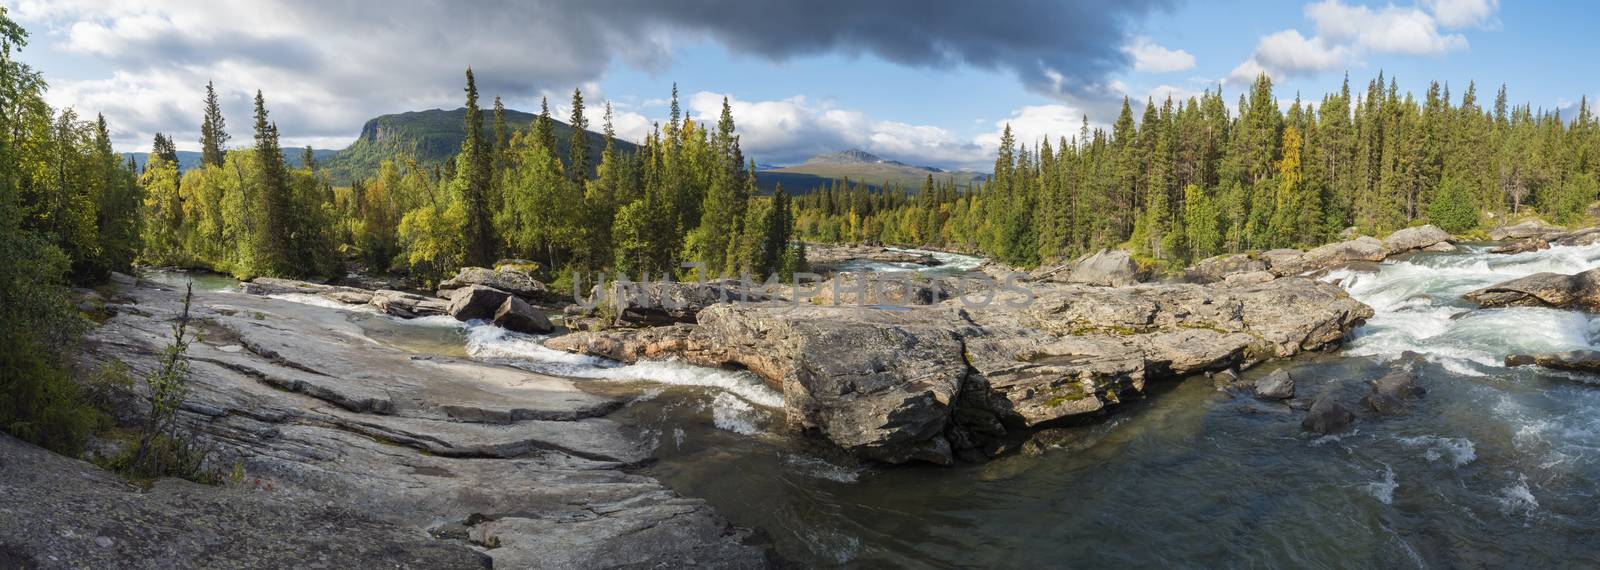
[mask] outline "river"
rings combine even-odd
[[[759,529],[782,556],[807,566],[995,567],[1152,565],[1199,567],[1505,567],[1600,566],[1600,462],[1600,388],[1587,376],[1500,365],[1506,354],[1592,347],[1600,322],[1582,313],[1542,309],[1474,309],[1458,297],[1471,289],[1541,271],[1572,273],[1600,265],[1600,246],[1565,247],[1507,256],[1470,246],[1454,254],[1421,254],[1380,264],[1375,271],[1339,271],[1327,276],[1377,311],[1340,353],[1263,364],[1245,373],[1247,381],[1284,366],[1295,376],[1301,395],[1332,391],[1353,404],[1373,380],[1414,352],[1421,354],[1418,383],[1429,391],[1408,414],[1380,419],[1363,413],[1353,433],[1317,438],[1301,431],[1298,414],[1219,394],[1205,379],[1165,383],[1100,424],[1057,431],[1050,446],[984,463],[946,468],[867,466],[781,429],[781,396],[747,373],[718,371],[672,363],[619,364],[545,349],[535,337],[439,318],[404,321],[362,310],[351,314],[375,339],[420,352],[464,355],[591,381],[589,387],[633,398],[619,417],[656,445],[656,461],[645,470],[682,494],[705,498],[736,524]],[[950,272],[976,268],[977,258],[942,253]],[[914,270],[910,267],[862,266],[863,270]]]

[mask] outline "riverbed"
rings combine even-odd
[[[1470,246],[1456,253],[1424,254],[1383,262],[1373,271],[1340,270],[1325,276],[1377,311],[1339,353],[1264,364],[1244,373],[1247,381],[1284,367],[1295,377],[1302,397],[1330,391],[1353,406],[1370,381],[1417,356],[1418,383],[1429,391],[1406,415],[1379,418],[1363,413],[1351,433],[1320,438],[1301,431],[1298,412],[1220,393],[1204,377],[1165,383],[1100,424],[1052,431],[1025,452],[986,463],[952,466],[867,466],[782,428],[781,396],[749,374],[660,362],[626,365],[549,350],[535,337],[439,318],[404,321],[361,309],[350,314],[370,338],[415,352],[465,355],[587,381],[587,388],[632,398],[618,418],[655,446],[656,461],[645,470],[681,494],[704,498],[735,524],[760,529],[781,556],[807,566],[989,567],[1002,565],[1095,567],[1121,565],[1281,567],[1531,567],[1600,565],[1600,543],[1590,539],[1600,528],[1600,388],[1591,377],[1500,365],[1506,354],[1592,347],[1600,323],[1582,313],[1544,309],[1476,309],[1459,298],[1465,291],[1541,271],[1572,273],[1600,265],[1600,246],[1565,247],[1507,256]],[[940,272],[976,266],[976,258],[956,256]],[[918,270],[911,267],[863,266],[860,270]]]

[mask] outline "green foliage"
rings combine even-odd
[[[1453,234],[1463,234],[1478,228],[1480,223],[1480,215],[1473,196],[1466,183],[1456,176],[1444,179],[1429,205],[1427,212],[1428,220],[1440,228]]]
[[[150,478],[177,473],[186,473],[196,470],[203,459],[193,458],[177,435],[177,417],[188,391],[189,371],[186,351],[193,338],[187,333],[191,318],[190,311],[193,296],[191,283],[186,290],[181,311],[174,319],[172,343],[166,347],[156,369],[145,377],[149,407],[139,442],[126,463],[118,466],[125,472],[135,477]]]

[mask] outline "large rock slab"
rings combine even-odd
[[[372,291],[350,287],[327,285],[296,280],[266,277],[258,277],[240,284],[245,293],[260,295],[300,294],[315,295],[346,304],[368,304],[372,299]]]
[[[478,285],[469,285],[450,291],[450,302],[447,309],[448,314],[460,321],[483,320],[489,320],[493,319],[497,311],[508,298],[512,297],[511,293],[490,287]]]
[[[447,314],[449,304],[447,300],[435,298],[394,290],[383,289],[372,292],[370,302],[372,306],[387,314],[403,318],[412,318]]]
[[[1552,273],[1539,273],[1472,291],[1462,295],[1465,299],[1486,308],[1523,306],[1536,307],[1569,308],[1593,311],[1600,310],[1600,268],[1571,275]]]
[[[500,567],[576,567],[683,566],[715,561],[729,567],[759,567],[765,564],[763,551],[743,544],[745,532],[731,527],[702,501],[678,496],[653,479],[623,470],[650,460],[651,447],[607,417],[622,401],[583,391],[575,382],[480,361],[409,353],[372,340],[349,314],[258,296],[196,292],[194,309],[200,340],[190,347],[191,393],[179,416],[181,427],[211,449],[217,465],[242,467],[244,479],[283,496],[254,492],[272,502],[300,496],[315,504],[364,513],[412,538],[439,545],[500,545],[483,551]],[[129,291],[144,314],[120,313],[90,335],[83,358],[90,367],[113,358],[127,362],[136,375],[156,367],[180,302],[180,293],[152,286]],[[338,567],[460,567],[450,560],[417,558],[397,546],[363,558],[328,558]],[[249,541],[238,544],[204,543],[213,567],[255,567]],[[309,535],[284,530],[269,537],[316,553],[324,543],[314,524]],[[238,514],[238,521],[272,517],[273,510]],[[375,533],[371,552],[390,542]]]
[[[747,369],[783,391],[789,421],[865,458],[896,462],[915,459],[944,462],[951,456],[992,455],[994,442],[1012,427],[1037,428],[1096,413],[1141,396],[1148,381],[1253,364],[1265,359],[1336,347],[1347,333],[1373,312],[1333,285],[1301,278],[1288,278],[1246,287],[1169,284],[1111,288],[1082,285],[1036,284],[1028,293],[971,307],[953,299],[938,305],[895,310],[769,303],[709,306],[698,314],[698,325],[579,333],[548,340],[548,347],[626,360],[680,358],[693,363]]]
[[[1488,233],[1491,239],[1495,241],[1516,240],[1530,238],[1548,238],[1560,234],[1566,231],[1561,227],[1552,225],[1537,219],[1531,219],[1508,226],[1503,226],[1490,229]]]
[[[1600,351],[1590,350],[1571,351],[1554,353],[1544,353],[1529,355],[1511,355],[1506,357],[1504,361],[1506,366],[1515,366],[1536,365],[1557,370],[1592,373],[1600,373]]]
[[[452,291],[471,286],[481,286],[507,292],[527,300],[537,301],[550,299],[553,295],[544,284],[536,280],[526,272],[518,270],[515,265],[503,265],[496,269],[491,269],[480,267],[462,267],[456,275],[440,283],[438,287],[438,296],[444,298],[453,298]]]
[[[1390,252],[1384,242],[1370,236],[1361,236],[1356,239],[1328,244],[1306,251],[1303,257],[1304,270],[1323,269],[1346,263],[1361,261],[1382,261]]]
[[[678,323],[692,323],[703,309],[719,304],[734,302],[760,302],[779,298],[759,284],[730,279],[704,282],[672,282],[662,281],[640,282],[612,282],[592,288],[588,305],[569,307],[568,314],[579,318],[603,316],[610,322],[598,323],[608,326],[657,326]]]
[[[1200,261],[1186,271],[1186,277],[1192,281],[1203,283],[1210,283],[1225,280],[1228,276],[1264,271],[1269,267],[1266,262],[1246,254],[1241,253],[1214,256]]]
[[[1381,241],[1388,255],[1414,250],[1425,249],[1441,243],[1448,243],[1452,238],[1451,234],[1431,224],[1421,226],[1402,229],[1395,232]]]
[[[807,260],[814,270],[829,272],[837,270],[840,266],[853,261],[866,261],[898,265],[931,267],[943,264],[937,257],[926,253],[891,249],[879,246],[849,245],[807,244]]]

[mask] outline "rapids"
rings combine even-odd
[[[1355,432],[1318,438],[1301,432],[1298,411],[1221,395],[1204,379],[1165,383],[1100,424],[1050,430],[1026,453],[954,468],[869,466],[782,429],[781,396],[750,375],[663,362],[626,365],[545,349],[537,337],[439,318],[408,322],[362,311],[350,314],[374,339],[421,352],[468,355],[545,373],[592,380],[587,386],[632,398],[618,418],[654,444],[657,461],[645,469],[681,494],[705,498],[737,525],[759,529],[781,556],[807,567],[1181,566],[1190,567],[1600,567],[1600,389],[1586,376],[1501,366],[1505,354],[1593,347],[1598,321],[1582,313],[1544,309],[1475,309],[1459,295],[1475,288],[1541,271],[1572,273],[1600,265],[1600,247],[1563,247],[1506,257],[1470,246],[1457,253],[1423,254],[1327,275],[1377,312],[1341,352],[1263,364],[1243,374],[1248,381],[1282,367],[1294,374],[1301,397],[1329,391],[1355,409],[1368,381],[1381,376],[1408,351],[1422,355],[1418,383],[1429,391],[1406,415],[1380,418],[1361,412]],[[931,271],[968,271],[982,260],[957,255]],[[899,266],[862,266],[862,270],[918,270]]]

